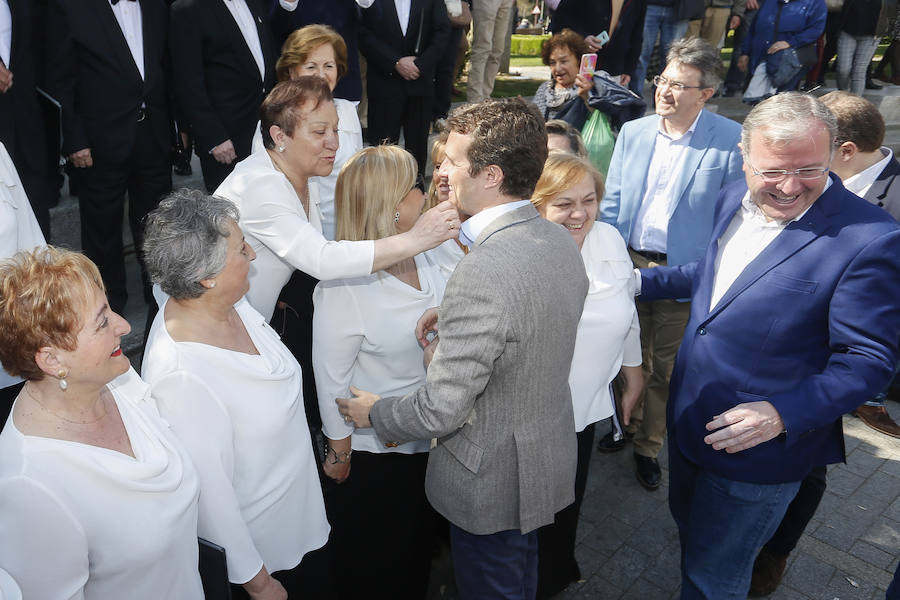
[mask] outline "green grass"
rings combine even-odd
[[[532,56],[512,55],[510,59],[510,67],[521,67],[544,66],[541,57],[537,56]]]
[[[533,79],[509,79],[498,77],[495,81],[494,89],[491,96],[494,98],[499,98],[521,96],[526,97],[534,95],[536,90],[544,80]]]

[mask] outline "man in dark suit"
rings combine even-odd
[[[166,7],[162,0],[50,0],[47,22],[47,90],[62,105],[63,153],[74,166],[79,185],[79,200],[83,252],[98,265],[106,285],[110,306],[116,312],[122,312],[127,298],[122,236],[122,226],[125,192],[129,200],[129,220],[136,249],[141,247],[143,218],[157,205],[161,196],[171,191],[171,152],[173,136],[167,84]],[[141,259],[145,301],[152,304],[149,281]]]
[[[57,201],[58,191],[52,181],[48,168],[50,164],[46,143],[45,126],[38,102],[36,88],[42,53],[35,35],[34,23],[41,22],[37,17],[35,3],[29,0],[7,0],[0,4],[0,29],[7,23],[11,36],[7,39],[0,39],[0,140],[9,152],[45,238],[50,239],[49,207]]]
[[[437,63],[446,47],[449,31],[449,22],[444,0],[380,0],[363,12],[363,22],[360,34],[360,48],[368,62],[367,79],[369,141],[375,145],[386,140],[397,144],[402,128],[407,150],[416,158],[420,175],[426,171],[427,145],[432,105],[435,91],[434,78]]]
[[[373,427],[379,439],[388,446],[409,440],[438,438],[429,456],[424,490],[433,507],[450,521],[450,539],[458,591],[462,600],[505,599],[529,600],[535,597],[537,582],[537,528],[552,522],[556,513],[573,502],[576,441],[568,379],[576,330],[588,288],[578,249],[566,231],[541,218],[529,200],[546,157],[546,135],[541,116],[521,100],[491,100],[455,111],[449,119],[449,136],[441,174],[448,178],[451,200],[469,219],[462,224],[460,238],[472,248],[451,276],[439,311],[430,308],[417,324],[417,336],[425,348],[426,363],[433,354],[424,386],[407,396],[383,399],[364,391],[355,399],[338,401],[341,411],[359,427]],[[439,327],[440,341],[425,342],[425,330]]]
[[[669,504],[681,538],[682,598],[746,599],[754,560],[761,546],[771,537],[805,477],[815,468],[846,459],[840,417],[883,389],[895,372],[900,326],[900,226],[888,214],[846,190],[837,176],[827,174],[838,128],[834,115],[815,97],[785,92],[758,104],[745,119],[741,133],[746,181],[737,181],[722,189],[708,250],[702,259],[682,266],[641,269],[640,298],[692,296],[691,314],[673,371],[668,412],[670,487]]]
[[[205,187],[211,194],[233,169],[236,162],[249,156],[255,128],[259,120],[259,108],[267,93],[275,85],[275,63],[280,53],[273,40],[268,18],[260,0],[176,0],[171,7],[171,29],[170,42],[176,97],[190,125],[195,142],[195,150],[200,159]],[[282,7],[291,10],[297,6],[296,0],[279,0]]]
[[[847,190],[884,209],[896,219],[900,219],[900,165],[889,148],[882,146],[885,130],[885,122],[877,107],[864,98],[845,91],[835,91],[822,96],[821,100],[837,119],[836,148],[831,163],[831,170],[840,177]],[[815,469],[804,479],[796,496],[789,506],[776,532],[760,551],[755,561],[751,586],[751,595],[761,596],[771,594],[778,586],[782,578],[788,558],[817,510],[826,489],[826,468],[820,467]],[[889,415],[884,404],[887,390],[882,390],[878,395],[857,407],[853,413],[872,429],[893,437],[900,437],[900,427]]]

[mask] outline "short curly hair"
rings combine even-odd
[[[270,129],[272,125],[278,125],[288,136],[292,136],[301,119],[300,110],[308,103],[312,103],[311,110],[317,109],[322,102],[333,102],[332,93],[326,81],[319,76],[303,76],[295,79],[283,81],[276,84],[264,100],[260,108],[260,127],[264,148],[271,150],[275,150],[275,144],[271,136]]]
[[[551,52],[559,48],[567,48],[575,57],[577,62],[583,54],[590,53],[591,51],[583,37],[571,29],[565,28],[563,30],[547,39],[542,43],[541,52],[541,57],[544,65],[549,65]]]
[[[531,196],[548,154],[546,132],[543,119],[535,106],[519,98],[492,99],[458,108],[448,118],[449,131],[472,137],[466,156],[470,162],[469,175],[475,177],[490,165],[499,166],[503,173],[503,180],[499,191],[507,196],[525,199]]]
[[[94,289],[106,293],[98,268],[84,254],[48,246],[28,252],[20,252],[0,263],[0,360],[8,374],[35,381],[43,379],[46,375],[35,362],[35,356],[42,347],[51,346],[70,351],[75,350],[79,331],[84,325],[82,316],[92,303]]]
[[[276,74],[278,81],[286,81],[291,79],[290,72],[292,68],[305,64],[310,54],[324,44],[330,44],[334,51],[337,67],[337,76],[339,81],[348,72],[347,47],[345,41],[334,29],[326,25],[314,24],[303,27],[292,32],[288,37],[282,47],[281,54],[276,64]]]
[[[562,151],[551,151],[548,157],[531,199],[532,203],[541,213],[544,205],[581,182],[586,175],[590,176],[593,181],[598,202],[604,195],[604,181],[603,176],[588,159]]]

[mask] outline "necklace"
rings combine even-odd
[[[101,416],[95,419],[88,421],[78,421],[69,419],[46,407],[36,396],[31,389],[31,386],[26,385],[25,389],[29,396],[37,402],[41,408],[58,418],[69,423],[79,425],[86,425],[95,423],[101,420],[107,416],[108,410],[105,410]],[[106,409],[106,406],[104,402],[104,408]]]

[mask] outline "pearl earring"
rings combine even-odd
[[[68,384],[65,378],[67,377],[68,373],[65,369],[60,369],[57,374],[58,380],[58,385],[62,391],[67,391]]]
[[[283,144],[278,146],[277,150],[279,153],[283,153],[285,150],[286,148]]]
[[[400,215],[399,211],[398,211],[394,213],[393,221],[396,223],[400,222],[399,221]]]
[[[211,281],[209,285],[210,290],[211,289],[215,287],[216,283],[215,281]]]

